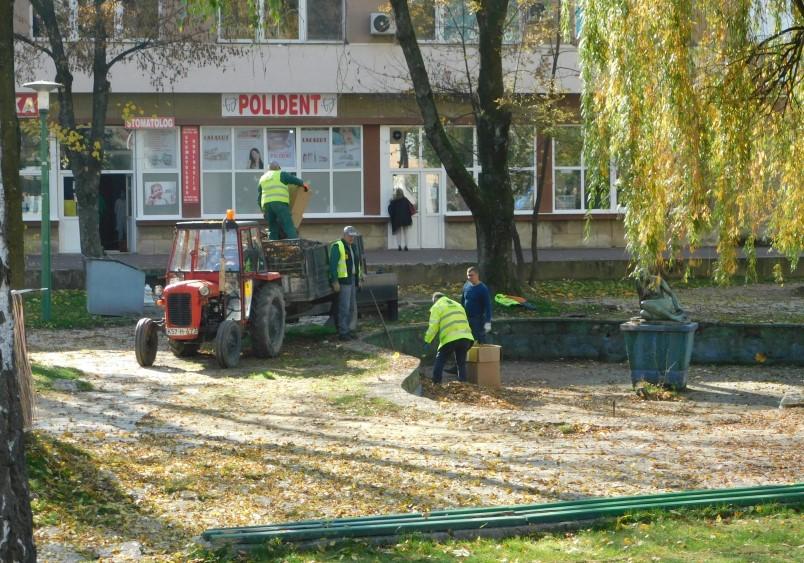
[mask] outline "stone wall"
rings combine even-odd
[[[497,320],[489,342],[503,346],[503,359],[529,361],[562,360],[593,360],[605,362],[622,362],[627,359],[624,341],[619,329],[620,320],[604,320],[543,318],[528,319]],[[712,323],[700,322],[695,337],[692,364],[736,364],[751,365],[758,364],[757,353],[765,365],[782,364],[804,366],[804,324],[769,325],[736,323]],[[390,329],[395,350],[414,356],[421,356],[425,349],[423,337],[427,325],[422,324]],[[366,336],[365,341],[378,346],[389,347],[388,339],[384,332]],[[432,357],[432,349],[427,352]]]
[[[625,248],[625,243],[623,225],[621,220],[613,219],[596,219],[589,224],[589,237],[585,236],[586,220],[568,219],[566,220],[546,220],[538,222],[538,248]],[[446,222],[445,227],[446,248],[458,250],[474,250],[476,241],[475,230],[473,222]],[[530,248],[531,230],[531,223],[520,221],[516,223],[522,245],[526,249]]]

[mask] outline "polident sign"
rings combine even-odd
[[[333,94],[307,93],[288,93],[284,94],[222,94],[222,117],[262,117],[266,116],[281,117],[337,117],[337,95]]]

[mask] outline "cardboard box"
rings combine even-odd
[[[302,221],[304,213],[308,205],[312,195],[311,191],[305,191],[302,186],[294,186],[289,186],[290,206],[293,224],[298,229]]]
[[[497,388],[501,387],[500,367],[501,351],[501,346],[495,345],[477,343],[470,348],[467,355],[467,378],[470,383],[488,387]]]
[[[469,350],[467,356],[467,361],[475,363],[494,362],[500,363],[501,357],[501,346],[497,345],[475,343]]]
[[[469,383],[492,388],[501,388],[500,365],[498,362],[491,362],[471,363],[467,362],[467,379]]]

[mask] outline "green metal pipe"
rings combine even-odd
[[[400,518],[386,517],[324,521],[319,526],[312,526],[310,522],[276,526],[247,528],[236,531],[211,530],[203,534],[208,540],[245,544],[255,544],[276,538],[288,541],[304,541],[337,537],[356,537],[389,536],[413,532],[428,532],[522,526],[594,519],[621,515],[636,510],[666,509],[715,505],[749,505],[775,502],[786,503],[804,503],[804,483],[792,486],[750,488],[744,489],[686,493],[672,493],[661,495],[645,495],[639,500],[629,497],[622,497],[602,500],[569,502],[544,505],[521,505],[517,507],[491,509],[483,513],[483,509],[457,514],[440,514],[436,518],[404,515]]]
[[[408,513],[334,519],[326,519],[308,520],[285,524],[210,529],[204,532],[204,537],[209,539],[221,534],[244,533],[253,533],[263,531],[305,529],[320,527],[331,527],[352,526],[363,523],[387,523],[421,519],[432,520],[461,516],[468,517],[475,515],[489,515],[543,511],[573,507],[593,507],[598,505],[622,502],[637,504],[657,499],[716,498],[720,496],[737,495],[759,495],[775,491],[788,492],[804,491],[804,483],[792,485],[777,485],[711,490],[699,490],[645,495],[584,499],[541,504],[526,504],[489,507],[438,510],[427,513]]]

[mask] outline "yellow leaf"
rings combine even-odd
[[[766,359],[767,361],[767,356],[763,353],[761,352],[757,352],[754,357],[755,361],[761,364],[761,363],[765,363]]]

